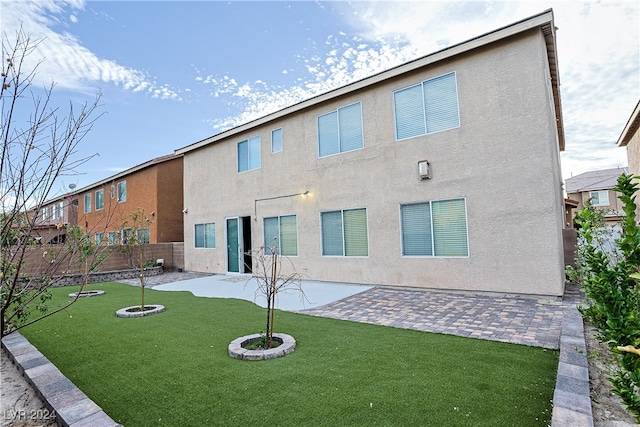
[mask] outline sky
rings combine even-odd
[[[168,1],[0,0],[0,24],[3,40],[14,38],[20,25],[30,39],[40,41],[37,50],[26,58],[29,66],[39,61],[34,90],[56,83],[51,100],[65,112],[70,102],[77,107],[101,94],[98,113],[102,113],[78,148],[77,158],[93,157],[60,182],[58,192],[64,193],[72,183],[81,188],[152,159],[319,94],[518,21],[552,8],[557,29],[557,51],[567,149],[562,154],[562,171],[565,178],[589,171],[627,166],[626,150],[615,144],[640,98],[640,3],[636,1],[338,1]]]

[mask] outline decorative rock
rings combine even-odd
[[[105,291],[100,290],[97,290],[93,291],[84,291],[67,294],[71,298],[81,298],[88,297],[101,296],[105,294]]]
[[[243,347],[261,339],[261,334],[254,334],[240,337],[232,341],[228,347],[229,356],[239,359],[246,360],[266,360],[281,357],[292,352],[296,346],[296,341],[291,335],[276,333],[278,334],[273,334],[273,339],[281,343],[279,347],[263,350],[248,350]]]
[[[145,310],[140,310],[140,306],[134,306],[123,308],[117,311],[116,314],[117,317],[131,318],[136,317],[141,317],[159,313],[165,311],[165,307],[162,305],[145,305]]]

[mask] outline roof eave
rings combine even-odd
[[[557,54],[554,22],[552,8],[541,13],[509,25],[403,64],[306,100],[212,136],[175,150],[176,154],[184,154],[190,152],[290,114],[320,103],[361,89],[429,65],[487,45],[528,30],[535,28],[540,28],[544,35],[550,69],[559,146],[560,151],[564,151],[565,145],[557,63]]]
[[[637,132],[640,127],[640,101],[639,101],[630,117],[617,142],[618,147],[623,147],[627,145],[630,141],[635,133]]]

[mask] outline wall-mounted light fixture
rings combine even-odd
[[[427,160],[423,160],[418,162],[418,170],[420,179],[423,180],[431,179],[431,168],[430,164]]]
[[[257,204],[259,201],[276,200],[274,199],[288,198],[292,197],[301,196],[305,197],[309,195],[311,191],[307,190],[303,192],[286,195],[263,198],[255,199],[254,202],[254,220],[257,220]]]
[[[188,212],[188,207],[185,207],[182,211],[183,214],[187,214]]]

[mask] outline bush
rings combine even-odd
[[[636,207],[635,198],[638,188],[631,175],[624,174],[619,177],[615,190],[620,194],[619,198],[623,203],[624,216],[620,225],[621,231],[620,237],[616,238],[614,229],[604,226],[603,214],[587,203],[584,209],[578,213],[576,220],[578,227],[578,248],[576,269],[568,268],[568,277],[580,284],[585,293],[588,306],[579,308],[584,318],[591,322],[597,330],[598,339],[609,346],[615,362],[614,373],[609,379],[613,386],[613,392],[621,397],[628,410],[640,423],[640,398],[638,394],[640,383],[640,354],[637,349],[640,345],[640,294],[637,284],[640,277],[640,228],[636,222]]]

